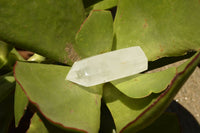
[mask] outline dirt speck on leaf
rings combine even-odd
[[[68,43],[65,49],[65,50],[67,53],[69,59],[73,62],[80,60],[80,57],[79,56],[73,47],[71,43],[69,43],[69,45]]]
[[[98,101],[99,97],[97,94],[95,97],[95,104],[98,105]]]
[[[161,44],[160,46],[160,52],[163,52],[164,50]]]
[[[74,113],[74,112],[73,108],[71,111],[70,109],[70,113]]]
[[[124,13],[121,13],[119,18],[121,19],[123,14]]]
[[[148,26],[147,19],[145,19],[145,23],[143,25],[144,28],[147,28]]]

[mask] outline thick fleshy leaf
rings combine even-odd
[[[16,56],[17,60],[21,61],[25,61],[25,60],[19,53],[14,47],[10,53],[11,54]],[[16,61],[15,60],[15,62],[16,62]]]
[[[159,117],[162,113],[168,106],[171,102],[178,91],[185,82],[190,75],[194,70],[197,65],[199,64],[200,60],[200,53],[196,53],[193,57],[183,64],[177,68],[176,69],[176,74],[173,78],[168,86],[165,91],[164,91],[160,94],[151,94],[150,96],[143,98],[137,99],[131,98],[125,95],[116,88],[110,83],[105,85],[103,97],[113,117],[116,127],[117,132],[135,133],[137,131],[142,129],[150,124]],[[158,80],[158,85],[160,82],[160,80]],[[144,83],[146,82],[145,80]]]
[[[34,55],[30,57],[27,61],[31,61],[35,62],[40,63],[44,61],[45,61],[45,57],[42,56],[35,53]]]
[[[10,49],[9,51],[5,50],[8,52],[5,52],[7,53],[4,59],[6,60],[2,61],[5,63],[3,63],[0,61],[1,62],[0,65],[1,63],[0,68],[0,75],[3,75],[9,73],[13,71],[13,67],[17,60],[21,60],[22,61],[24,60],[19,54],[14,47],[13,49],[11,45],[8,45],[9,48],[10,46],[9,50]],[[5,54],[4,51],[5,49],[0,46],[0,55],[1,55]],[[1,58],[2,56],[0,57],[1,59],[0,60],[3,59],[4,58]]]
[[[159,117],[156,121],[146,128],[138,132],[139,133],[181,133],[180,125],[177,115],[173,113],[164,113],[164,114],[160,116],[162,117]]]
[[[116,49],[119,49],[132,46],[141,46],[147,56],[149,61],[155,60],[162,57],[169,56],[173,56],[182,55],[186,53],[186,51],[193,49],[194,50],[200,50],[200,40],[199,36],[200,34],[200,30],[196,30],[200,28],[200,4],[198,0],[183,1],[183,0],[147,0],[120,0],[118,3],[117,13],[115,18],[114,27],[115,35]]]
[[[137,99],[135,99],[128,97],[121,92],[110,83],[108,83],[104,85],[103,98],[105,101],[113,117],[116,127],[117,133],[121,131],[126,125],[134,120],[149,106],[154,102],[159,95],[157,94],[153,94],[145,98]],[[149,123],[149,121],[147,121],[143,124],[145,124]]]
[[[30,126],[27,132],[30,133],[37,133],[35,132],[40,133],[72,133],[71,131],[67,131],[61,128],[56,126],[51,123],[40,114],[39,113],[35,113],[31,119]],[[78,132],[79,131],[75,132],[78,133]]]
[[[12,50],[12,46],[7,44],[4,42],[0,41],[0,69],[7,63],[8,59],[9,52]]]
[[[171,68],[166,70],[154,73],[150,73],[142,74],[138,75],[125,78],[110,82],[114,85],[114,86],[126,95],[132,98],[140,98],[145,97],[151,94],[152,93],[159,93],[166,89],[169,84],[173,78],[176,74],[176,68],[174,67]],[[159,80],[159,84],[158,82]],[[145,85],[144,83],[145,81]]]
[[[110,51],[112,47],[113,35],[113,22],[111,13],[108,11],[92,11],[82,25],[76,36],[76,43],[74,46],[74,50],[75,48],[79,56],[80,54],[81,56],[82,57],[87,57],[106,52]],[[75,55],[71,52],[69,50],[69,53],[71,53],[72,58],[75,58],[74,62],[75,61],[77,60]]]
[[[105,0],[101,1],[93,5],[93,9],[101,9],[102,10],[111,8],[115,6],[117,6],[118,0]]]
[[[30,102],[35,105],[39,112],[50,122],[60,127],[64,128],[68,131],[91,132],[95,133],[98,132],[100,124],[100,114],[101,96],[102,86],[96,86],[92,88],[88,88],[77,85],[69,81],[66,81],[65,78],[70,68],[66,66],[50,65],[31,63],[18,62],[15,67],[14,72],[15,70],[15,77],[17,81],[23,89],[27,96]]]
[[[13,73],[11,72],[9,73],[8,73],[4,75],[0,76],[0,102],[5,98],[13,91],[14,91],[15,85],[15,80],[13,76]]]
[[[8,133],[9,129],[9,127],[13,119],[14,113],[14,93],[11,92],[8,96],[1,101],[0,102],[0,132],[3,133]]]
[[[0,3],[1,7],[0,8],[0,37],[3,41],[12,43],[18,47],[31,51],[35,52],[42,55],[60,62],[67,63],[67,61],[72,62],[69,58],[69,53],[67,53],[65,48],[69,45],[73,44],[75,42],[74,38],[79,28],[85,17],[83,4],[81,0],[75,0],[71,1],[67,0],[52,1],[46,0],[21,0],[13,1],[1,0]]]
[[[19,123],[19,122],[23,116],[28,105],[28,100],[25,94],[22,89],[18,83],[16,83],[15,93],[14,102],[14,106],[15,122],[15,126],[17,127]]]
[[[27,132],[28,133],[37,133],[35,132],[40,133],[49,133],[47,129],[42,121],[36,113],[35,113],[32,118],[31,121],[30,126]]]

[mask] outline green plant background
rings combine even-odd
[[[171,102],[176,94],[200,62],[200,33],[199,29],[200,21],[200,5],[199,0],[148,0],[96,0],[92,1],[86,0],[61,0],[57,1],[53,0],[18,0],[14,1],[0,0],[0,91],[0,105],[1,109],[0,118],[0,132],[8,132],[12,129],[19,129],[21,122],[26,115],[28,111],[32,112],[29,128],[27,126],[27,132],[83,132],[96,133],[101,132],[105,133],[120,132],[126,133],[143,132],[164,132],[176,133],[180,131],[177,118],[174,114],[163,113]],[[152,73],[144,73],[121,79],[89,88],[80,86],[64,79],[74,62],[81,59],[114,50],[132,46],[140,46],[144,51],[150,63],[149,70],[159,67],[168,63],[166,58],[161,57],[171,57],[170,62],[177,62],[177,56],[185,59],[187,52],[194,51],[188,61],[177,67],[172,67],[163,71]],[[36,54],[26,61],[17,53],[16,48],[34,52]],[[160,58],[164,59],[164,63],[158,61]]]

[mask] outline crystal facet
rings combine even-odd
[[[148,60],[143,51],[139,46],[133,46],[135,47],[131,47],[118,50],[109,52],[102,54],[83,59],[74,63],[66,78],[68,80],[76,83],[80,85],[88,87],[96,85],[118,79],[136,74],[141,72],[147,70],[148,66]]]

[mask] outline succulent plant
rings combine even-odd
[[[126,133],[165,132],[176,133],[180,131],[175,114],[164,113],[166,109],[182,86],[189,77],[200,62],[200,32],[199,28],[200,22],[200,5],[199,0],[107,0],[39,0],[18,0],[12,1],[4,0],[0,0],[0,106],[1,110],[0,117],[0,132],[9,132],[16,131],[32,133],[37,132],[45,133],[48,132],[58,132],[69,133],[73,132],[104,133]],[[84,87],[66,80],[65,79],[68,72],[75,61],[114,50],[130,47],[139,46],[144,50],[149,62],[149,68],[146,72],[136,75],[91,87]],[[149,73],[148,71],[185,58],[189,58],[186,62],[177,67],[172,67],[163,71]],[[15,49],[21,49],[35,53],[30,59],[24,60]]]

